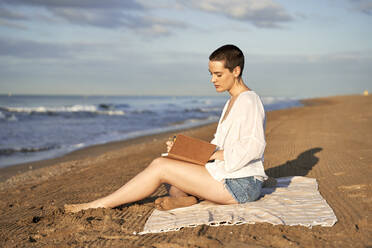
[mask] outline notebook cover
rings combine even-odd
[[[171,149],[166,156],[167,157],[188,162],[200,165],[205,165],[208,161],[210,157],[216,149],[216,145],[210,143],[205,141],[187,136],[180,134],[178,134],[174,143]]]

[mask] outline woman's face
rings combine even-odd
[[[209,61],[209,71],[212,77],[211,80],[215,87],[217,92],[221,92],[228,91],[233,87],[235,81],[235,77],[233,73],[229,69],[225,68],[225,64],[224,61]]]

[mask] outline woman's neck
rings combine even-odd
[[[229,90],[229,94],[231,95],[231,98],[235,98],[240,95],[240,93],[244,92],[245,91],[250,91],[251,89],[246,86],[241,78],[240,78],[238,82]]]

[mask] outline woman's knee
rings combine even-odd
[[[161,181],[162,180],[163,182],[163,178],[165,177],[167,171],[168,163],[167,159],[166,159],[162,157],[157,157],[159,158],[154,159],[149,165],[147,169],[154,171],[152,172],[158,175]]]
[[[156,158],[150,163],[148,167],[152,169],[158,169],[162,167],[164,167],[165,162],[163,157],[160,157]]]
[[[176,167],[172,159],[165,158],[161,157],[158,157],[151,162],[149,166],[149,169],[156,171],[155,172],[158,176],[162,184],[163,183],[171,183],[172,177],[173,176],[170,176],[175,174],[174,171]]]

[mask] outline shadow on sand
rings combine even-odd
[[[268,176],[276,178],[280,177],[295,176],[306,176],[318,162],[319,158],[314,155],[324,149],[317,147],[313,148],[301,153],[296,159],[288,161],[286,163],[270,168],[266,170],[265,171]]]

